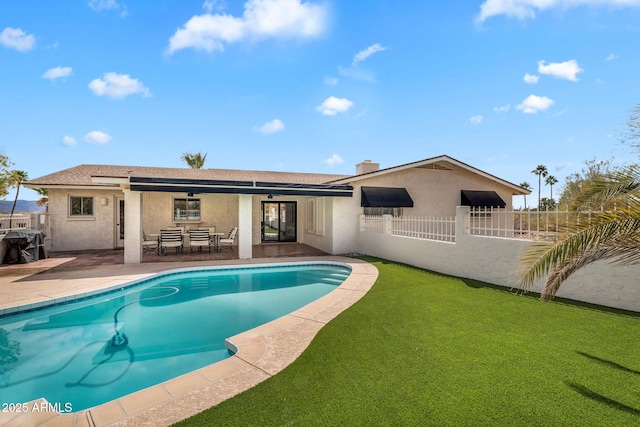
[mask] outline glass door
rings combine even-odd
[[[262,242],[295,242],[297,238],[297,215],[296,202],[262,202]]]
[[[124,247],[125,219],[125,205],[124,207],[125,202],[123,198],[117,198],[116,201],[117,205],[117,209],[116,216],[117,214],[116,231],[116,247]]]

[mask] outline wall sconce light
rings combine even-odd
[[[268,199],[273,199],[273,194],[268,194],[267,198],[268,196]]]
[[[108,199],[107,197],[103,197],[101,200],[101,205],[103,206],[107,206],[108,204]]]
[[[193,197],[194,195],[195,194],[190,192],[186,194],[189,196],[187,197]]]

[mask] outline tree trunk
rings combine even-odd
[[[13,203],[12,208],[10,215],[9,228],[12,228],[12,223],[13,217],[19,194],[19,190],[21,183],[22,182],[20,182],[17,187],[16,195]]]

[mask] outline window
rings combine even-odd
[[[374,216],[389,215],[396,217],[402,216],[403,208],[399,207],[396,208],[392,207],[364,207],[364,215],[370,215]]]
[[[88,197],[70,196],[69,201],[69,208],[70,216],[93,216],[94,209],[93,211],[94,197]]]
[[[324,235],[325,221],[325,202],[324,198],[309,198],[307,202],[305,229],[307,232],[319,235]]]
[[[173,213],[174,211],[173,220],[176,221],[200,220],[200,199],[190,198],[176,198],[174,200],[174,204]]]

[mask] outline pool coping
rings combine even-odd
[[[169,425],[199,413],[258,384],[281,371],[294,361],[308,346],[321,328],[343,311],[360,299],[374,284],[378,275],[377,269],[369,263],[358,259],[336,256],[252,259],[220,263],[200,262],[185,268],[168,265],[163,270],[151,272],[140,279],[169,270],[187,270],[199,267],[236,267],[260,264],[338,263],[350,266],[352,270],[348,278],[339,286],[328,294],[293,312],[265,324],[228,338],[226,342],[227,347],[236,351],[234,355],[224,360],[196,370],[92,408],[72,413],[59,413],[47,407],[42,398],[29,404],[32,411],[25,413],[0,413],[0,425],[91,426]],[[118,287],[112,283],[100,289]],[[120,285],[131,280],[121,280]]]

